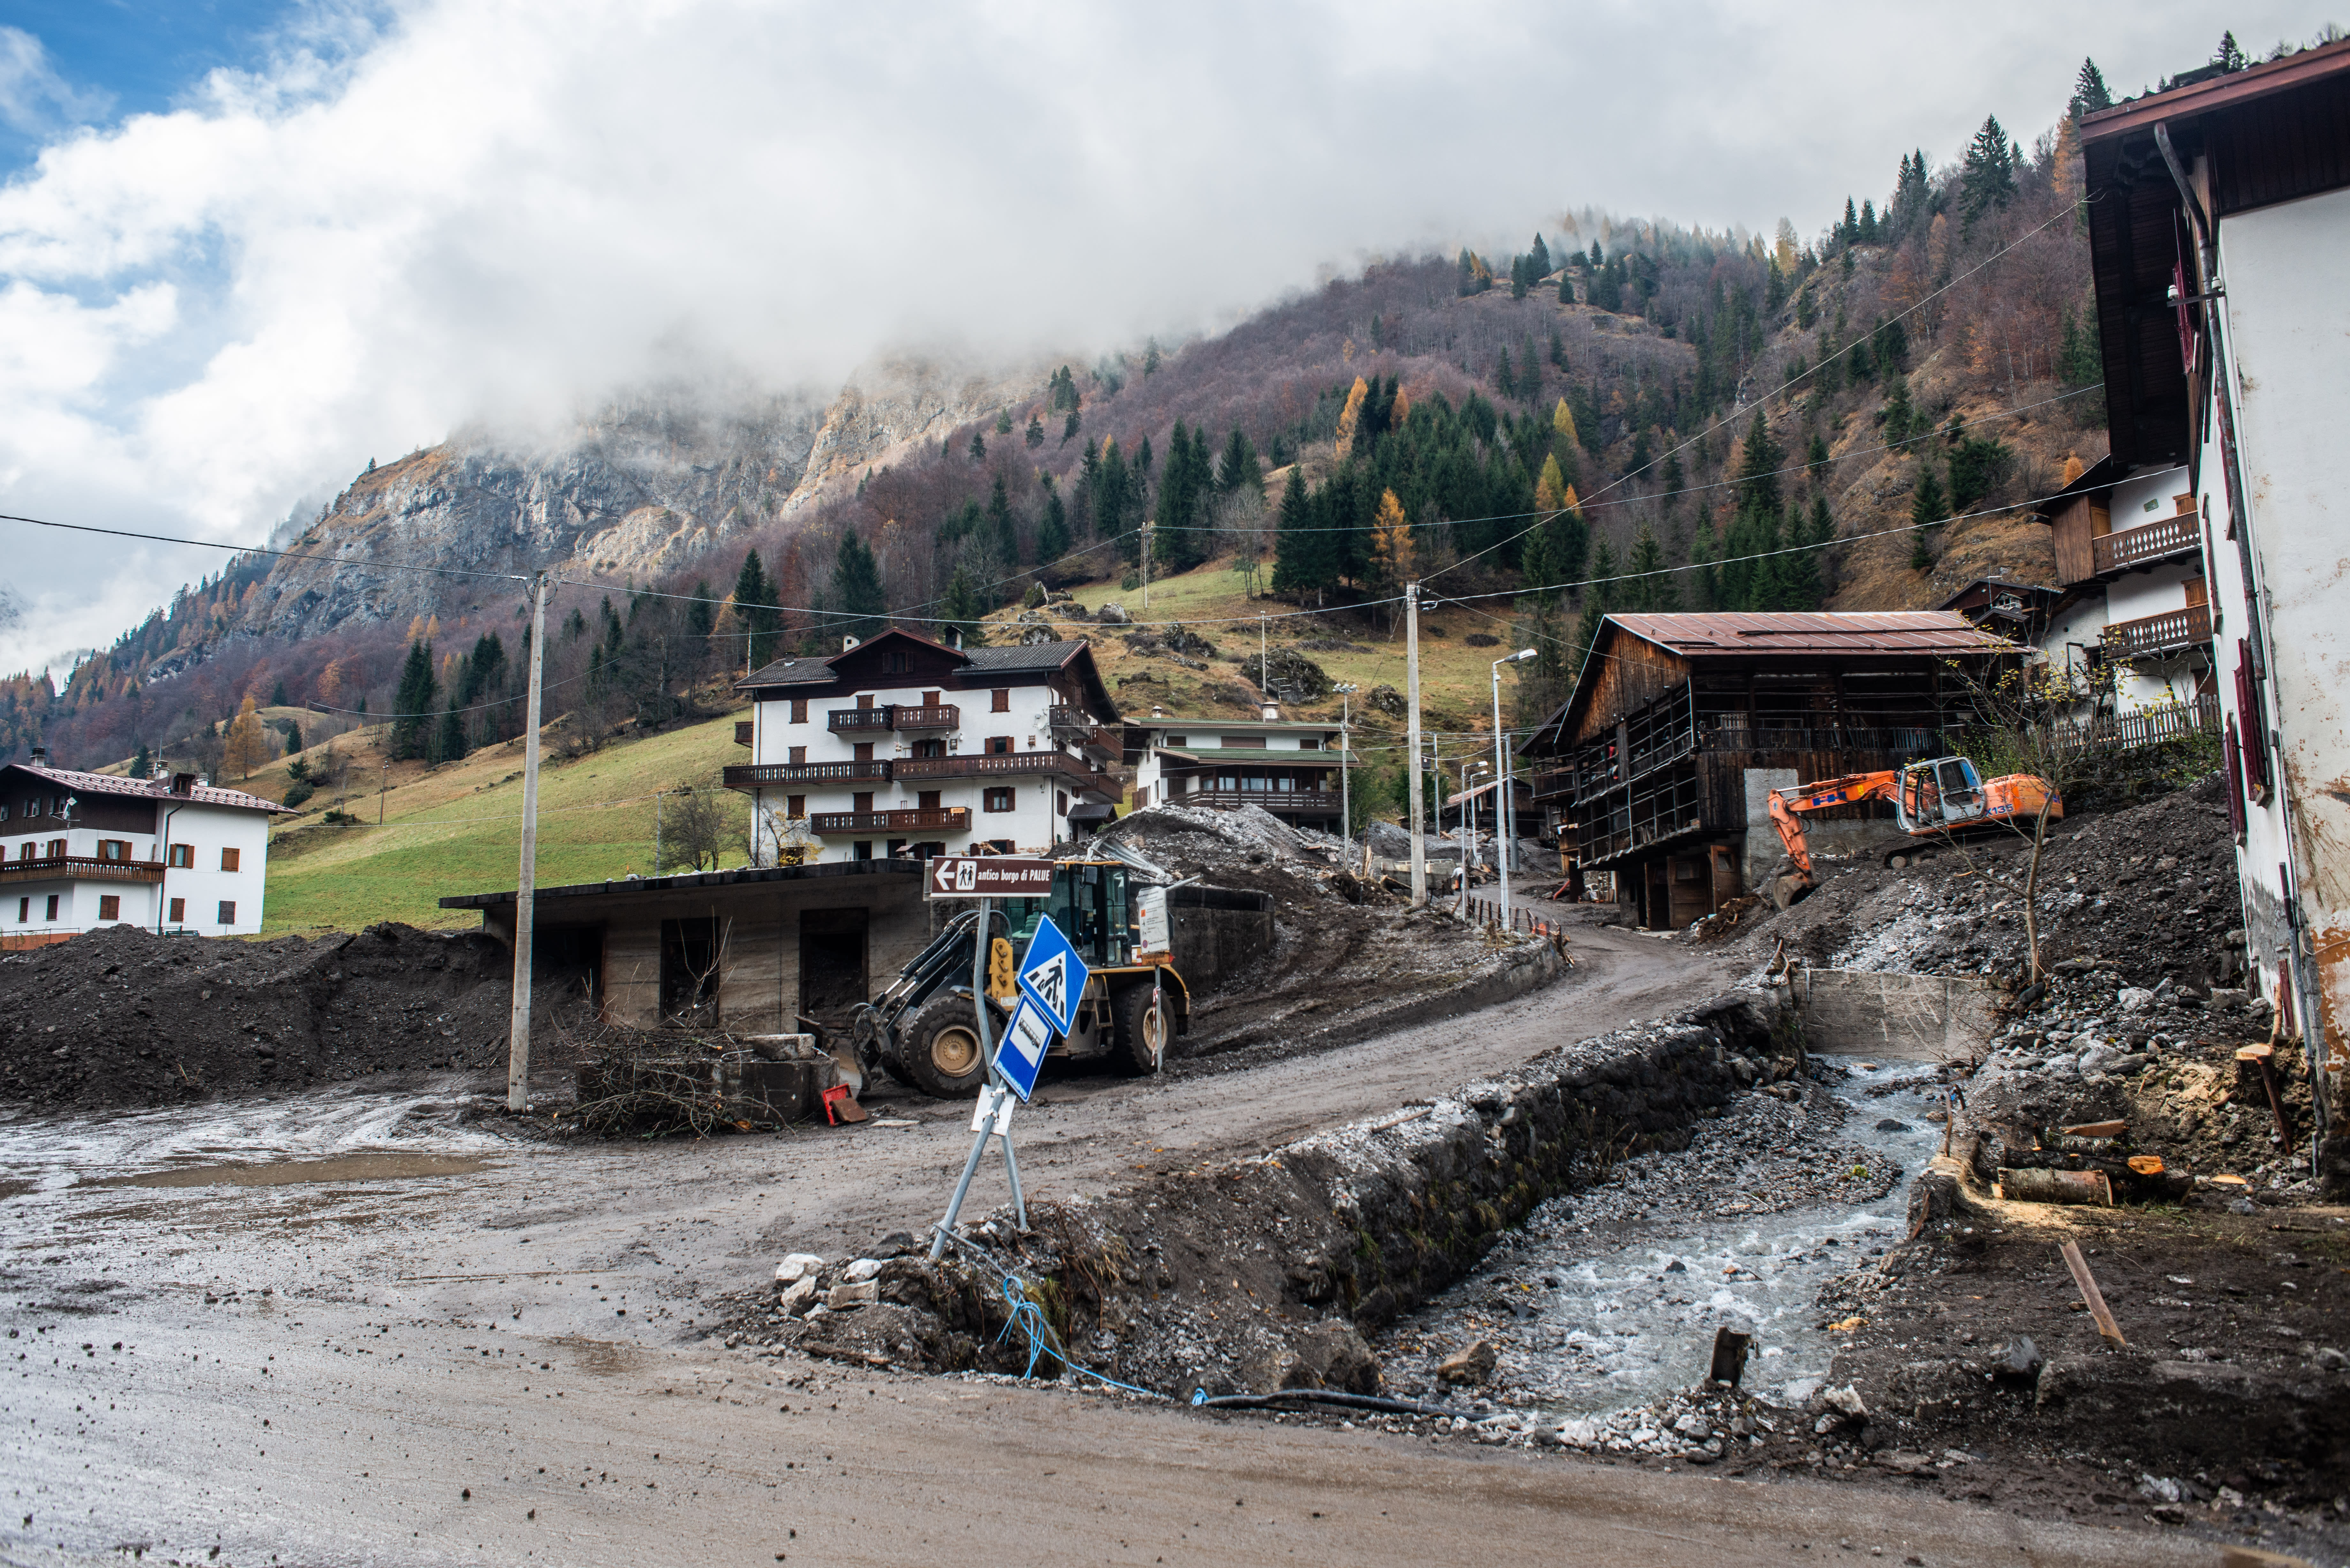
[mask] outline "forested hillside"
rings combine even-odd
[[[1608,608],[1931,606],[1977,575],[2044,577],[2048,546],[2026,504],[2104,450],[2071,119],[2024,148],[1990,118],[1954,158],[1889,149],[1885,192],[1823,200],[1825,229],[1759,237],[1571,213],[1529,231],[1523,253],[1390,258],[1282,303],[1215,337],[1111,353],[929,405],[880,444],[847,448],[796,425],[782,439],[795,463],[832,453],[788,508],[756,503],[757,475],[678,493],[660,510],[661,545],[619,570],[585,530],[550,616],[551,709],[656,726],[695,711],[695,691],[747,659],[896,621],[966,627],[1033,588],[1139,572],[1146,524],[1156,574],[1227,561],[1274,600],[1384,632],[1402,580],[1492,616],[1544,652],[1520,683],[1522,711],[1556,698]],[[45,675],[0,687],[0,756],[43,738],[61,759],[95,765],[168,744],[203,748],[244,697],[408,714],[419,752],[459,750],[514,733],[525,639],[519,584],[411,575],[378,603],[356,592],[331,629],[307,630],[278,587],[322,567],[243,556],[53,688]],[[407,528],[396,505],[325,515],[292,547],[344,557],[361,521],[376,551],[505,559],[488,543]],[[2075,109],[2099,107],[2105,88],[2084,64]],[[889,452],[860,471],[842,452]]]

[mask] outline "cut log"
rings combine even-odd
[[[2111,1181],[2102,1170],[2069,1171],[2054,1169],[2002,1168],[1999,1172],[1995,1196],[2006,1200],[2055,1204],[2113,1206]]]
[[[2064,1136],[2071,1137],[2110,1139],[2121,1137],[2126,1129],[2126,1122],[2116,1119],[2064,1127],[2060,1129]]]
[[[2165,1173],[2165,1163],[2161,1157],[2153,1155],[2134,1155],[2127,1158],[2126,1164],[2131,1171],[2141,1177],[2156,1177]]]

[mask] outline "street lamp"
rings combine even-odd
[[[1492,671],[1497,798],[1494,819],[1500,846],[1499,862],[1502,922],[1506,930],[1510,923],[1510,885],[1513,856],[1513,832],[1509,818],[1510,770],[1507,747],[1502,722],[1499,691],[1499,670],[1503,665],[1519,663],[1537,658],[1536,649],[1527,649],[1492,661]]]
[[[1350,801],[1350,741],[1349,729],[1351,695],[1358,689],[1354,683],[1338,683],[1335,689],[1342,697],[1342,716],[1340,762],[1342,791],[1342,826],[1341,837],[1351,840],[1352,833]]]
[[[1491,771],[1488,763],[1464,762],[1461,768],[1461,815],[1458,826],[1459,846],[1457,859],[1459,876],[1456,914],[1465,919],[1467,915],[1472,865],[1476,848],[1474,780],[1477,775]]]

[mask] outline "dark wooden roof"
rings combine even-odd
[[[2207,184],[2212,220],[2350,185],[2350,40],[2135,99],[2082,119],[2081,133],[2087,174],[2088,221],[2113,456],[2126,468],[2189,462],[2193,434],[2178,306],[2168,297],[2176,277],[2197,288],[2196,237],[2155,130],[2163,126],[2183,167],[2208,157]]]
[[[898,678],[859,678],[852,666],[869,665],[879,650],[899,643],[917,654],[920,663],[912,675],[968,689],[1033,682],[1065,670],[1076,680],[1088,710],[1105,722],[1116,722],[1120,717],[1092,658],[1090,645],[1083,639],[962,649],[893,627],[837,654],[777,659],[735,682],[735,689],[759,697],[829,690],[835,693],[920,682]]]
[[[536,888],[536,899],[639,896],[647,893],[682,892],[860,877],[918,877],[926,869],[920,861],[883,858],[796,867],[749,867]],[[514,905],[517,896],[514,889],[443,897],[438,902],[442,909],[475,909]]]

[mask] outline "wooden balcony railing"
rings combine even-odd
[[[946,704],[929,706],[904,704],[888,704],[867,709],[831,710],[827,716],[829,729],[835,733],[888,731],[910,732],[958,730],[961,726],[959,707]]]
[[[65,856],[29,860],[17,859],[0,864],[0,884],[26,881],[70,879],[154,884],[163,879],[164,868],[159,862],[103,859],[93,857]]]
[[[2180,554],[2200,551],[2199,516],[2192,513],[2164,518],[2149,524],[2095,537],[2092,542],[2094,567],[2099,574]]]
[[[2116,660],[2180,653],[2199,645],[2208,645],[2212,636],[2208,606],[2190,606],[2176,611],[2108,625],[2103,629],[2102,641],[2106,657]]]
[[[1336,815],[1341,808],[1341,795],[1336,791],[1264,791],[1209,789],[1194,790],[1172,798],[1172,804],[1190,806],[1208,806],[1231,809],[1254,805],[1277,815],[1285,813]]]
[[[908,833],[928,831],[962,832],[970,827],[971,815],[969,807],[945,807],[886,810],[875,812],[815,813],[809,818],[810,831],[819,836]]]
[[[822,784],[865,780],[890,780],[893,767],[904,765],[888,761],[731,765],[723,770],[723,786],[733,789],[800,784]]]
[[[894,764],[896,778],[901,781],[920,779],[1054,775],[1069,779],[1078,784],[1114,790],[1120,782],[1116,774],[1094,772],[1079,760],[1059,751],[1030,751],[1002,753],[979,753],[939,757],[899,759]]]

